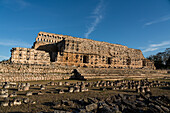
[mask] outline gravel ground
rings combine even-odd
[[[33,95],[28,97],[26,96],[25,95],[27,91],[18,92],[16,88],[13,88],[9,89],[9,93],[14,92],[12,91],[17,91],[18,96],[16,97],[23,98],[28,98],[31,100],[37,102],[34,104],[23,104],[16,106],[10,106],[4,107],[0,106],[0,113],[8,113],[6,112],[12,113],[16,112],[23,113],[30,112],[34,113],[42,111],[45,112],[53,112],[57,108],[52,107],[53,105],[53,103],[59,102],[62,100],[75,100],[86,99],[90,97],[93,98],[105,99],[111,96],[117,95],[118,94],[135,95],[139,95],[134,89],[118,90],[112,90],[111,87],[107,87],[108,90],[103,91],[99,89],[101,88],[99,86],[98,88],[92,87],[88,87],[89,91],[85,92],[72,93],[66,92],[65,93],[63,94],[58,94],[58,90],[61,89],[65,89],[63,90],[67,91],[68,87],[69,86],[48,86],[45,88],[47,89],[42,91],[43,94],[41,95],[37,95],[37,92],[41,91],[38,86],[36,87],[31,86],[29,91],[30,91],[33,92]],[[170,98],[170,87],[159,87],[155,88],[151,88],[151,91],[153,96],[157,96],[164,95]],[[57,109],[58,109],[71,111],[75,108],[73,108],[69,106],[62,106],[58,108]],[[37,82],[31,82],[30,81],[31,85],[36,84],[45,84],[49,82],[50,81],[41,81]],[[0,97],[0,102],[2,102],[5,100],[1,98]],[[66,81],[69,82],[74,83],[78,81]],[[14,99],[14,97],[11,97],[10,100]]]

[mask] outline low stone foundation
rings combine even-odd
[[[76,67],[62,66],[56,65],[52,65],[52,64],[48,66],[44,65],[26,65],[16,64],[4,63],[0,63],[0,80],[1,82],[14,81],[29,81],[48,80],[55,80],[68,79],[72,76],[72,72],[75,68]],[[98,68],[77,68],[78,72],[86,79],[95,79],[99,78],[104,79],[117,79],[136,78],[157,78],[170,77],[170,74],[167,73],[170,71],[164,70],[155,70],[135,69],[118,69]]]
[[[111,69],[103,68],[105,69],[97,68],[83,68],[85,69],[80,68],[79,71],[79,72],[82,73],[82,77],[83,76],[87,79],[93,79],[97,78],[106,79],[121,79],[134,78],[138,79],[149,78],[159,78],[170,77],[170,75],[167,70],[153,70],[137,69]]]

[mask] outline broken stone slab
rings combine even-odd
[[[161,108],[161,107],[152,103],[151,104],[150,102],[149,107],[153,108],[157,110],[157,112],[161,113],[165,113]]]
[[[62,90],[61,88],[59,91],[59,94],[63,94],[64,92],[63,88]]]
[[[74,87],[69,87],[68,90],[68,92],[72,93],[73,91],[74,93]]]
[[[160,106],[162,110],[163,110],[167,113],[170,112],[170,108],[169,110],[168,107],[162,106],[163,105]]]
[[[16,92],[14,92],[10,94],[9,97],[16,97],[17,96]]]
[[[74,100],[74,103],[77,103],[78,105],[85,106],[89,104],[90,104],[87,99],[80,99],[78,100]]]
[[[41,95],[43,95],[43,93],[44,92],[40,91],[36,94]]]
[[[63,85],[62,82],[58,82],[58,85],[61,86]]]
[[[30,87],[31,86],[24,86],[23,89],[23,91],[28,91]]]
[[[28,98],[24,98],[23,101],[23,103],[28,104],[30,101],[30,99]]]
[[[65,85],[68,86],[71,84],[69,82],[65,82]]]
[[[135,110],[136,106],[136,105],[132,103],[127,100],[122,100],[122,104],[123,104],[130,107],[130,108]]]
[[[99,101],[98,104],[98,108],[101,109],[101,108],[110,106],[110,104],[106,102],[106,103],[103,101]]]
[[[80,92],[84,92],[89,90],[86,88],[80,88]]]
[[[149,98],[153,95],[152,94],[151,92],[146,92],[145,95],[146,97],[144,98]]]
[[[88,103],[92,103],[90,104],[94,103],[98,103],[98,100],[95,98],[88,97],[87,99]]]
[[[74,106],[74,102],[70,100],[62,100],[61,103],[67,106],[69,106],[73,107]]]
[[[61,110],[53,110],[55,111],[51,113],[72,113],[72,112]]]
[[[6,94],[0,94],[0,97],[3,98],[7,98],[8,97],[8,93],[4,93]]]
[[[9,102],[3,102],[2,101],[1,106],[5,107],[9,105]]]
[[[13,102],[14,105],[21,105],[21,100],[19,99],[14,99]]]
[[[141,92],[139,96],[144,99],[147,100],[149,99],[149,97],[142,93]]]
[[[15,82],[8,82],[9,85],[17,85],[17,83]]]
[[[127,108],[125,105],[121,104],[120,103],[118,107],[117,108],[115,104],[115,107],[114,112],[118,112],[118,110],[123,111],[125,111],[123,110]],[[120,109],[117,109],[118,108]]]
[[[13,102],[9,102],[9,106],[14,106],[14,103]]]
[[[97,109],[98,106],[97,103],[93,103],[89,105],[88,105],[85,107],[87,111],[91,111]]]
[[[54,104],[53,108],[56,108],[61,107],[62,103],[61,101],[59,102],[53,102],[53,106]]]
[[[3,94],[8,93],[8,90],[6,89],[1,89],[0,92],[0,94]]]
[[[36,101],[34,101],[30,100],[30,104],[36,104]]]
[[[32,92],[28,92],[27,91],[26,96],[31,96],[32,94]]]
[[[18,91],[23,91],[23,88],[22,87],[18,87]]]
[[[111,109],[108,107],[105,106],[97,111],[100,113],[113,113]]]
[[[112,112],[115,113],[121,113],[119,109],[120,109],[118,105],[114,105],[116,106],[112,107]]]
[[[136,106],[139,107],[147,107],[147,106],[144,102],[140,101],[136,101]]]
[[[50,83],[47,84],[53,86],[56,84],[54,82],[50,82]]]
[[[41,90],[45,90],[46,89],[45,86],[41,86],[40,89]]]
[[[2,87],[5,89],[7,89],[11,87],[9,86],[11,85],[7,84]]]
[[[80,92],[80,88],[74,88],[74,91],[72,92]]]
[[[146,87],[145,91],[146,89],[146,92],[150,92],[151,91],[149,87]]]
[[[83,108],[77,110],[79,111],[77,112],[82,113],[87,113],[86,109],[81,109]]]
[[[102,87],[101,89],[100,87],[100,90],[105,91],[107,90],[106,87]]]

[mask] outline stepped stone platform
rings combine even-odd
[[[24,64],[26,65],[21,64],[1,63],[0,64],[0,81],[4,82],[13,81],[30,81],[49,80],[56,80],[69,79],[73,74],[73,70],[75,69],[86,79],[118,79],[135,78],[139,79],[146,78],[163,78],[170,77],[170,75],[167,70],[160,70],[134,69],[119,69],[99,68],[78,68],[69,66],[51,65],[32,65]]]

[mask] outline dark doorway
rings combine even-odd
[[[83,58],[83,63],[89,63],[89,57],[86,55],[84,55]]]
[[[111,64],[111,59],[112,58],[108,57],[107,62],[107,64]]]
[[[50,61],[53,62],[57,61],[57,57],[58,53],[56,52],[50,52]]]
[[[131,65],[131,59],[129,57],[127,60],[127,65]]]

